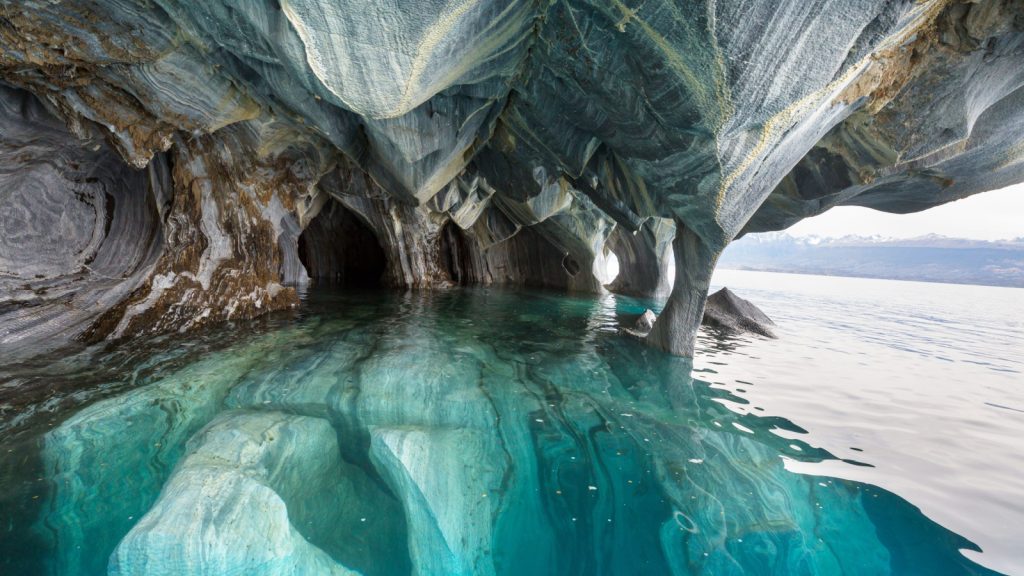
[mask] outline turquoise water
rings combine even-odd
[[[890,422],[894,448],[866,437],[865,429],[885,438],[872,416],[863,422],[855,402],[884,403],[866,386],[835,401],[847,357],[871,366],[869,328],[830,325],[831,314],[850,319],[881,312],[855,302],[839,313],[797,289],[770,289],[741,274],[730,286],[749,284],[739,291],[776,315],[782,340],[726,339],[705,333],[693,363],[648,349],[616,332],[620,322],[643,311],[643,304],[629,299],[481,289],[403,294],[311,292],[303,311],[204,332],[79,350],[0,371],[0,574],[185,574],[204,566],[209,573],[262,574],[988,574],[982,565],[1013,568],[1013,550],[990,558],[987,543],[1002,541],[968,522],[956,531],[935,521],[895,479],[914,473],[888,467],[904,458],[898,422]],[[1020,358],[994,367],[968,363],[954,344],[935,373],[956,374],[956,366],[1019,377]],[[998,445],[987,454],[1012,472],[1018,463]],[[853,354],[831,330],[860,347]],[[905,392],[884,389],[894,403]],[[960,391],[972,407],[978,393]],[[1002,486],[1013,500],[1020,485]],[[922,500],[941,509],[941,497]],[[901,369],[883,357],[888,372]]]

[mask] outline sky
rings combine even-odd
[[[990,240],[997,240],[1024,237],[1024,184],[1018,184],[1003,189],[982,193],[921,212],[903,215],[890,214],[860,207],[836,207],[821,215],[803,220],[785,231],[792,236],[842,237],[848,235],[872,236],[877,235],[894,238],[911,238],[929,234],[937,234],[951,237]]]

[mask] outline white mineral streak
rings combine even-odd
[[[166,274],[159,274],[154,276],[150,283],[150,290],[146,297],[143,301],[132,305],[128,308],[121,320],[111,335],[112,338],[119,338],[123,336],[126,328],[134,317],[150,309],[155,302],[162,296],[163,292],[173,287],[177,279],[177,274],[171,272]]]
[[[219,224],[220,211],[213,199],[211,190],[208,185],[203,185],[201,192],[201,207],[202,211],[201,224],[201,231],[208,245],[201,256],[199,270],[194,278],[202,285],[204,290],[209,290],[213,275],[221,263],[232,256],[232,239],[224,233]]]

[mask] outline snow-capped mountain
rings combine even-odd
[[[795,237],[783,232],[748,235],[732,243],[719,260],[719,267],[724,268],[926,281],[1024,287],[1024,237],[993,242],[950,237],[934,234],[908,239],[897,239],[880,236],[849,236],[826,238],[813,236]]]

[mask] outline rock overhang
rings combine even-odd
[[[405,2],[295,0],[237,5],[232,2],[82,0],[73,2],[2,2],[0,81],[33,94],[79,138],[104,139],[127,164],[147,170],[149,184],[126,186],[154,198],[162,252],[116,306],[108,304],[87,331],[97,337],[151,330],[142,319],[133,328],[125,316],[172,318],[173,329],[295,304],[284,285],[299,233],[331,195],[359,207],[393,256],[392,284],[422,286],[446,283],[436,246],[443,221],[452,220],[471,237],[476,282],[528,282],[590,291],[601,287],[588,273],[566,274],[566,254],[583,270],[608,247],[630,247],[617,285],[647,295],[666,290],[666,251],[675,229],[675,300],[682,314],[663,316],[655,344],[676,353],[689,354],[710,271],[720,250],[741,232],[781,228],[842,203],[899,212],[912,211],[1024,180],[1024,87],[1022,2],[796,1],[749,6],[738,2],[559,2],[468,0]]]

